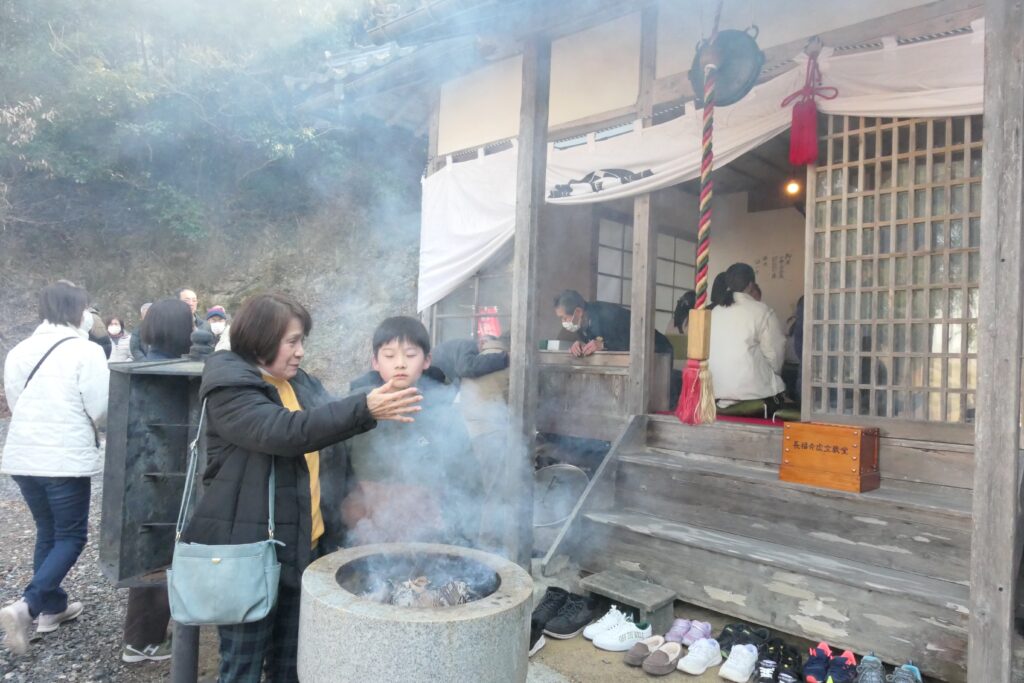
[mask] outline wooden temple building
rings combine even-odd
[[[659,159],[650,178],[638,167],[614,164],[616,149],[633,154],[629,136],[656,136],[701,116],[688,75],[697,41],[710,32],[716,3],[696,0],[437,0],[395,4],[368,26],[363,49],[331,56],[322,75],[305,84],[307,112],[326,119],[344,105],[421,132],[428,141],[424,183],[424,264],[437,234],[426,216],[440,203],[453,221],[480,209],[460,202],[468,182],[490,183],[498,226],[477,263],[426,298],[421,277],[421,311],[436,341],[477,334],[484,323],[512,331],[510,405],[516,434],[542,432],[607,441],[611,448],[545,561],[551,567],[566,556],[588,573],[618,568],[674,590],[679,599],[782,631],[901,663],[912,658],[926,674],[948,681],[1023,681],[1014,626],[1020,553],[1021,362],[1024,345],[1024,6],[1016,0],[781,0],[771,3],[725,0],[720,25],[742,30],[755,23],[765,59],[753,95],[719,118],[723,155],[716,168],[711,275],[739,260],[754,265],[766,300],[784,322],[805,298],[801,420],[879,428],[881,487],[866,493],[848,493],[778,481],[783,431],[771,423],[684,425],[670,413],[653,331],[665,331],[675,298],[692,286],[697,218],[695,172],[678,171],[678,182],[656,181],[672,161]],[[841,80],[841,65],[880,60],[880,72],[910,81],[891,92],[892,114],[872,94],[870,78],[843,80],[835,104],[820,103],[818,163],[806,168],[789,165],[786,125],[744,146],[733,141],[741,106],[762,105],[777,79],[803,80],[801,54],[816,35],[833,60],[822,63],[823,85]],[[570,287],[588,298],[623,304],[632,310],[631,351],[576,359],[543,343],[559,334],[551,298]],[[975,64],[975,82],[959,74],[921,75],[901,59],[920,52]],[[584,198],[558,188],[588,148],[601,159]],[[932,99],[918,110],[904,103],[917,93]],[[800,185],[795,197],[780,190],[791,179]]]

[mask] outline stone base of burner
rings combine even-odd
[[[524,683],[527,675],[529,628],[533,589],[531,577],[514,563],[488,553],[445,545],[427,544],[380,544],[342,550],[315,561],[303,574],[297,674],[303,683],[464,683]],[[455,607],[411,608],[383,604],[358,596],[341,587],[337,579],[341,567],[374,554],[409,553],[459,555],[491,567],[501,579],[496,591],[479,600]]]

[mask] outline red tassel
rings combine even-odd
[[[818,159],[817,110],[816,105],[813,99],[807,99],[795,103],[792,110],[792,120],[790,138],[789,160],[792,165],[798,166],[816,163]]]
[[[700,377],[701,361],[689,359],[683,372],[682,379],[682,388],[675,414],[681,422],[688,424],[699,424],[698,411],[701,400],[701,381]]]
[[[839,94],[835,87],[824,87],[820,84],[822,79],[817,60],[817,53],[809,55],[804,87],[785,98],[779,106],[786,107],[793,103],[789,158],[792,165],[797,166],[816,163],[818,159],[817,120],[817,109],[814,98],[833,99]]]

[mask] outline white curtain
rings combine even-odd
[[[841,56],[824,49],[819,59],[824,85],[838,87],[839,95],[835,100],[818,100],[819,109],[825,113],[888,117],[950,116],[982,113],[984,26],[978,20],[970,33],[900,46],[888,39],[881,50]],[[421,251],[418,306],[420,311],[440,300],[474,274],[514,233],[517,152],[516,148],[464,162],[451,164],[423,180]],[[554,204],[592,203],[633,196],[689,180],[699,175],[702,116],[689,105],[683,116],[645,130],[637,126],[631,132],[598,142],[590,135],[586,144],[562,150],[549,146],[547,176],[548,202]],[[790,111],[779,106],[783,98],[803,86],[806,58],[800,54],[797,67],[758,86],[734,106],[716,108],[714,139],[715,167],[722,166],[789,128]]]

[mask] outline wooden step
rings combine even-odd
[[[783,430],[774,426],[727,423],[695,426],[683,424],[673,416],[650,415],[645,425],[647,447],[677,451],[685,451],[758,464],[778,465],[781,457]],[[880,443],[880,471],[883,482],[905,482],[963,489],[970,489],[973,484],[973,447],[969,445],[942,443],[898,438],[889,436],[883,431]]]
[[[888,661],[916,660],[925,672],[948,681],[964,681],[968,604],[968,588],[962,584],[889,569],[771,542],[632,512],[591,512],[584,513],[578,543],[573,554],[583,569],[596,572],[612,570],[643,571],[650,580],[675,591],[682,600],[812,640],[828,640],[832,645],[861,652],[874,651]]]
[[[884,490],[863,494],[827,491],[778,481],[773,471],[711,462],[678,454],[638,453],[620,455],[616,489],[617,507],[648,513],[666,519],[780,544],[888,568],[964,583],[969,579],[970,516],[961,507],[939,508],[937,500],[907,492]],[[963,501],[950,500],[952,505],[962,505]]]

